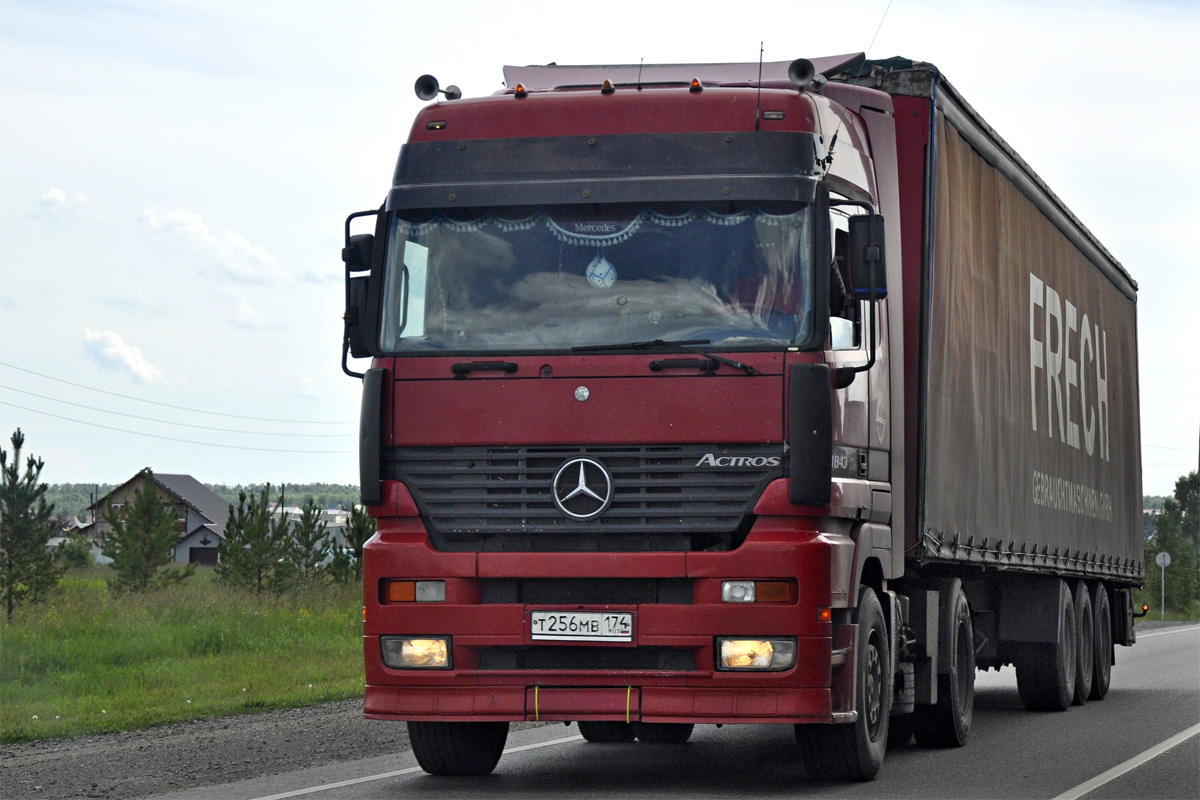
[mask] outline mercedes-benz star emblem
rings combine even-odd
[[[552,486],[552,494],[556,505],[566,516],[583,522],[597,517],[607,509],[612,499],[613,490],[612,479],[607,469],[597,461],[587,458],[575,458],[564,463],[555,474]]]

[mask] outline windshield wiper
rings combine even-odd
[[[572,352],[631,349],[640,349],[655,346],[664,346],[685,347],[690,345],[708,344],[712,341],[708,339],[670,340],[656,339],[652,340],[620,343],[575,346],[571,348]]]
[[[670,340],[657,339],[652,340],[624,343],[576,346],[571,348],[572,352],[582,352],[607,350],[640,349],[651,347],[670,347],[700,355],[711,360],[743,371],[750,375],[762,374],[756,368],[748,364],[708,353],[692,345],[711,344],[710,339]]]

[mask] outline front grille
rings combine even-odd
[[[727,446],[668,446],[392,448],[384,455],[384,477],[403,481],[411,491],[436,547],[447,550],[560,550],[564,551],[729,549],[739,544],[747,532],[753,505],[769,481],[783,475],[781,445]],[[582,455],[602,463],[612,475],[613,498],[610,506],[597,518],[582,522],[568,517],[559,510],[552,497],[553,475],[567,461]]]
[[[480,670],[617,670],[672,671],[688,672],[697,670],[695,650],[655,647],[590,647],[568,646],[535,646],[531,647],[499,647],[484,649],[480,654]]]

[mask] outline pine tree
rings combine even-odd
[[[9,465],[7,452],[0,448],[0,561],[0,593],[3,597],[7,620],[11,622],[15,607],[23,603],[43,601],[56,588],[65,568],[46,545],[55,532],[53,505],[45,502],[46,485],[39,482],[43,461],[28,455],[23,476],[19,469],[24,437],[19,427],[12,435],[13,459]]]
[[[180,533],[173,507],[164,502],[150,471],[146,469],[144,483],[135,493],[131,503],[117,510],[110,503],[103,516],[112,529],[102,533],[101,553],[112,560],[111,566],[117,571],[117,577],[108,581],[109,587],[118,592],[133,592],[140,593],[157,590],[182,581],[194,573],[194,564],[181,569],[168,566],[174,563],[173,548],[179,543]]]
[[[298,581],[302,584],[310,583],[319,573],[325,560],[329,557],[331,551],[330,542],[326,535],[327,523],[322,516],[321,509],[313,498],[309,496],[302,505],[300,519],[291,525],[290,546],[291,562],[296,569]]]
[[[266,589],[280,594],[292,585],[295,571],[289,561],[290,549],[289,523],[284,515],[273,517],[268,499],[270,487],[268,483],[258,495],[247,495],[244,490],[240,491],[237,508],[230,504],[224,539],[218,544],[218,564],[216,571],[219,580],[260,594]],[[285,496],[281,490],[278,505],[282,510]]]
[[[353,549],[354,554],[355,578],[361,580],[362,576],[363,554],[364,545],[376,533],[376,523],[363,507],[357,506],[352,509],[348,524],[345,531],[345,536],[348,546]]]

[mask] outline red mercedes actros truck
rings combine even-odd
[[[695,724],[792,724],[806,770],[821,778],[872,779],[892,738],[933,746],[963,746],[971,729],[975,671],[1013,664],[1024,706],[1057,711],[1107,695],[1115,646],[1134,643],[1131,588],[1143,584],[1135,281],[932,65],[857,55],[785,63],[505,68],[505,91],[472,100],[424,75],[416,92],[432,103],[417,115],[382,208],[346,220],[346,352],[373,359],[362,377],[360,486],[379,530],[364,550],[366,717],[406,721],[418,763],[431,774],[485,774],[497,765],[512,720],[575,721],[588,742],[686,742]],[[373,232],[351,234],[352,220],[366,216]]]

